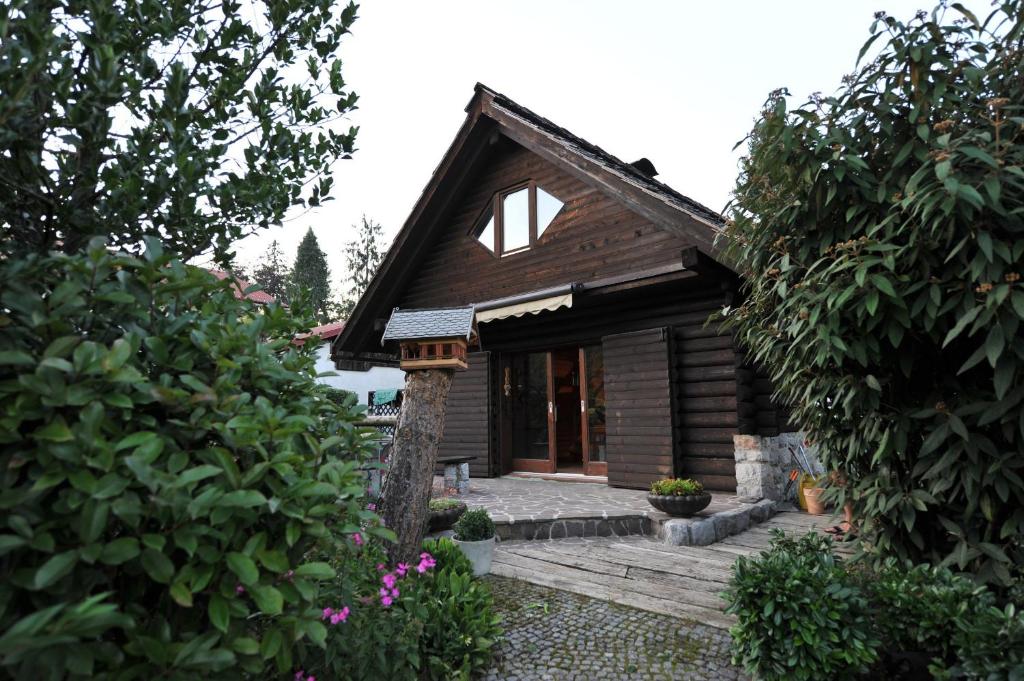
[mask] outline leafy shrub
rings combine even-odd
[[[832,539],[811,533],[797,539],[788,539],[777,529],[770,548],[758,557],[739,557],[735,564],[733,577],[725,596],[729,604],[726,611],[737,616],[739,622],[730,629],[733,640],[734,661],[765,681],[835,679],[852,678],[864,671],[877,659],[878,641],[873,634],[868,602],[863,592],[845,579],[845,572],[831,551]]]
[[[954,640],[957,662],[949,668],[936,668],[932,670],[938,678],[961,678],[986,680],[1019,679],[1024,678],[1024,612],[1012,604],[1007,604],[1003,609],[992,606],[983,609],[970,619],[957,621],[959,630]]]
[[[1020,331],[1024,312],[1024,214],[1018,209],[1024,202],[1024,71],[1020,48],[1022,1],[1002,1],[983,24],[955,3],[905,23],[880,13],[863,53],[880,45],[879,55],[846,79],[839,92],[789,111],[784,92],[774,93],[750,136],[724,239],[727,253],[745,279],[745,297],[725,317],[757,362],[767,369],[794,420],[818,445],[827,468],[843,472],[851,484],[828,493],[841,505],[851,500],[862,532],[883,556],[956,566],[991,582],[1010,583],[1014,566],[1024,565],[1024,337]]]
[[[468,561],[449,539],[424,542],[424,551],[416,565],[387,567],[385,553],[375,544],[347,548],[333,558],[339,577],[325,588],[324,601],[331,610],[322,612],[328,622],[344,608],[345,620],[329,625],[325,651],[306,643],[300,647],[302,673],[320,678],[344,678],[356,681],[386,679],[466,679],[487,665],[500,629],[489,592],[483,584],[472,579],[472,568]]]
[[[703,494],[704,490],[703,486],[700,482],[690,479],[685,479],[671,478],[653,482],[650,490],[651,494],[662,496],[690,496]]]
[[[358,393],[330,386],[321,385],[320,389],[327,398],[339,406],[349,408],[355,407],[358,402]]]
[[[433,498],[429,500],[428,507],[430,511],[444,511],[459,507],[464,505],[464,503],[456,499],[449,497],[442,497],[440,498]]]
[[[323,642],[327,631],[313,610],[319,582],[334,576],[329,565],[306,558],[313,543],[331,544],[372,515],[362,509],[362,483],[353,463],[341,463],[331,453],[360,451],[361,443],[350,413],[323,399],[313,380],[313,358],[289,345],[298,323],[277,305],[261,310],[235,298],[229,284],[162,254],[152,242],[143,259],[112,253],[99,240],[83,255],[36,255],[0,260],[0,553],[0,655],[6,674],[25,679],[105,677],[232,678],[259,673],[274,659],[279,670],[291,669],[292,640]]]
[[[495,535],[495,526],[486,509],[480,508],[468,510],[462,514],[453,527],[455,538],[461,541],[479,541],[489,539]]]
[[[945,568],[921,565],[908,568],[890,560],[881,569],[853,572],[851,576],[860,586],[872,604],[875,630],[881,640],[883,649],[890,651],[917,651],[947,663],[956,657],[953,642],[960,622],[973,620],[974,613],[993,604],[994,600],[990,592],[967,577],[956,575]]]

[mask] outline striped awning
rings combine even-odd
[[[481,323],[515,317],[521,317],[527,314],[536,314],[546,311],[552,311],[563,307],[571,309],[573,302],[573,293],[568,293],[562,294],[485,310],[478,310],[476,314],[476,323]]]

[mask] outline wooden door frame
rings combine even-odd
[[[548,435],[548,459],[532,459],[515,457],[515,452],[511,452],[508,458],[511,472],[527,472],[551,474],[556,472],[556,443],[553,386],[553,355],[551,350],[533,352],[543,352],[545,356]],[[508,353],[508,358],[503,357],[502,366],[511,366],[511,355],[518,354],[525,356],[533,353],[527,352]],[[505,446],[503,437],[503,448]]]
[[[588,368],[585,355],[585,345],[580,345],[578,349],[579,363],[579,391],[581,411],[581,430],[584,474],[590,476],[598,476],[607,477],[607,461],[595,462],[590,460],[591,453],[590,448],[589,399],[588,401],[589,379]]]

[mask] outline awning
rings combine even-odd
[[[529,314],[536,314],[546,311],[552,311],[563,307],[571,308],[573,303],[573,293],[566,293],[484,310],[478,310],[476,314],[476,323],[481,323],[514,317],[519,317]]]

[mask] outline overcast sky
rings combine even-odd
[[[305,230],[312,226],[328,258],[336,291],[345,273],[344,244],[355,236],[353,226],[363,214],[382,224],[388,245],[401,227],[462,122],[475,83],[479,81],[628,162],[647,156],[661,173],[659,179],[714,210],[723,210],[735,181],[738,153],[732,147],[745,136],[769,91],[786,86],[800,103],[812,92],[833,93],[844,74],[850,73],[877,9],[905,19],[931,3],[908,0],[837,1],[687,0],[555,0],[475,1],[366,0],[343,51],[343,76],[361,98],[350,122],[360,126],[354,158],[336,163],[334,200],[237,244],[241,263],[250,263],[276,238],[290,260]],[[983,18],[989,2],[968,0],[963,3]]]

